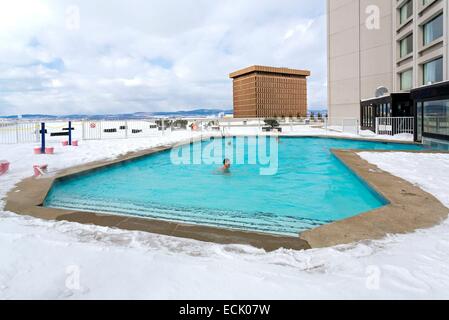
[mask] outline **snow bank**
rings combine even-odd
[[[379,153],[361,152],[359,154],[362,158],[384,170],[404,179],[418,186],[422,189],[432,194],[446,206],[449,207],[449,154],[434,154],[432,153],[416,154],[400,152],[394,153]]]
[[[378,135],[375,133],[371,131],[367,130],[361,130],[359,133],[361,137],[366,138],[381,139],[385,140],[402,141],[413,142],[414,138],[413,134],[406,133],[402,133],[394,135],[395,136],[385,135]]]
[[[221,245],[171,237],[62,222],[51,222],[0,211],[0,298],[79,299],[110,299],[123,298],[152,299],[284,299],[333,298],[389,299],[400,298],[414,299],[449,298],[449,223],[407,235],[393,236],[381,241],[369,241],[357,244],[306,251],[279,250],[271,253],[243,245]],[[17,181],[31,174],[31,166],[36,162],[47,162],[54,170],[106,157],[111,158],[129,151],[146,148],[162,142],[156,139],[147,139],[83,142],[79,148],[58,148],[55,156],[32,156],[32,145],[0,145],[0,158],[7,158],[12,164],[12,170],[8,175],[0,177],[0,196],[4,195]],[[380,165],[387,155],[398,164],[384,169],[419,184],[447,203],[449,170],[435,169],[443,162],[445,166],[449,165],[449,156],[412,155],[376,153],[362,156]],[[165,137],[166,141],[186,138],[181,135]],[[434,168],[423,171],[417,169],[426,166]]]

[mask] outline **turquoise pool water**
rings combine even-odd
[[[274,138],[266,139],[245,138],[245,140],[227,139],[215,139],[184,146],[175,152],[167,151],[85,174],[57,181],[46,198],[44,205],[48,207],[136,216],[174,221],[287,235],[296,235],[300,232],[320,225],[347,218],[385,205],[386,201],[359,179],[336,158],[331,154],[330,149],[408,150],[422,149],[415,145],[315,138],[282,138],[278,144]],[[233,163],[230,174],[217,173],[218,163],[228,156]],[[275,167],[271,175],[261,175],[261,168]],[[261,157],[271,152],[271,157]],[[264,161],[254,161],[260,158]]]

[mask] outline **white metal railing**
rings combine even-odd
[[[414,134],[414,117],[377,117],[376,120],[376,134],[381,135],[389,135],[394,136],[394,135],[407,133],[408,134]]]
[[[283,133],[291,133],[299,131],[300,128],[308,125],[317,126],[323,126],[325,119],[322,117],[318,118],[305,118],[295,117],[293,118],[224,118],[218,120],[220,131],[224,134],[259,134],[268,131],[279,131]],[[264,120],[276,120],[276,124],[271,123]]]
[[[284,133],[290,133],[299,132],[303,126],[324,127],[327,122],[325,118],[312,118],[276,118],[276,124],[257,118],[238,119],[234,118],[212,118],[194,119],[190,118],[176,119],[153,119],[131,120],[89,120],[71,121],[71,129],[72,139],[81,140],[126,139],[162,136],[166,133],[174,131],[220,132],[224,135],[238,134],[249,135],[260,134],[267,131],[280,131]],[[49,142],[59,142],[68,139],[69,121],[65,120],[22,121],[0,121],[0,143],[39,143],[41,138],[41,122],[45,122],[45,139]],[[337,126],[342,127],[342,131],[354,131],[352,119],[339,119]]]
[[[331,117],[330,118],[326,118],[325,123],[325,127],[326,131],[333,131],[340,132],[349,133],[357,135],[359,134],[360,124],[358,119],[356,118]]]
[[[82,122],[82,140],[124,139],[154,137],[161,136],[167,133],[177,131],[184,131],[201,132],[214,130],[219,131],[220,129],[219,124],[212,119],[208,120],[182,119],[147,119],[143,120],[123,120],[117,121],[113,120],[85,121]]]
[[[156,122],[151,120],[122,120],[118,121],[112,120],[105,120],[97,121],[91,120],[93,121],[85,121],[81,122],[82,138],[84,140],[120,139],[150,137],[160,135],[160,129]]]
[[[38,123],[28,122],[0,122],[0,143],[3,144],[28,143],[41,141],[39,136],[40,128]]]

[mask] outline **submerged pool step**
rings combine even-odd
[[[215,209],[211,209],[184,207],[170,207],[150,202],[132,202],[120,200],[111,201],[111,199],[92,199],[68,197],[59,197],[56,199],[49,199],[45,205],[48,207],[65,209],[103,213],[108,213],[141,217],[155,219],[159,219],[184,223],[212,226],[226,228],[246,230],[283,235],[296,236],[301,232],[307,230],[332,222],[312,219],[279,215],[261,212],[247,213]]]

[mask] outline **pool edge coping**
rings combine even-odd
[[[331,149],[332,153],[350,170],[373,190],[388,201],[387,205],[349,218],[328,224],[300,233],[300,237],[308,242],[312,248],[320,248],[371,240],[379,240],[391,235],[405,234],[414,232],[418,230],[430,228],[443,222],[449,215],[449,209],[432,195],[413,184],[401,178],[380,169],[375,165],[370,163],[358,154],[363,153],[399,153],[436,154],[447,154],[449,152],[433,150],[379,150]]]
[[[58,171],[51,175],[39,178],[30,177],[22,180],[11,190],[7,194],[5,200],[6,204],[4,210],[16,213],[16,214],[30,216],[46,220],[74,222],[84,224],[92,224],[107,227],[146,232],[162,235],[192,239],[207,242],[212,242],[224,244],[245,244],[271,251],[281,248],[300,250],[311,249],[306,241],[298,237],[277,235],[272,234],[199,225],[138,217],[83,211],[59,209],[43,207],[43,203],[55,181],[71,176],[81,175],[93,171],[144,157],[161,152],[167,151],[177,146],[189,144],[217,136],[209,135],[204,135],[200,137],[187,139],[174,143],[158,146],[143,150],[129,153],[117,157],[111,160],[103,160],[72,167]]]
[[[361,158],[357,153],[364,152],[401,152],[424,153],[448,153],[443,151],[421,150],[368,150],[330,149],[333,154],[365,183],[390,202],[386,206],[346,219],[328,224],[300,233],[298,237],[280,236],[249,231],[237,230],[152,219],[58,209],[41,207],[55,180],[69,176],[82,174],[109,166],[133,160],[170,149],[176,146],[192,143],[213,137],[213,135],[206,135],[198,138],[192,138],[175,143],[158,146],[144,150],[128,153],[110,160],[97,161],[61,170],[54,175],[43,178],[27,178],[19,182],[5,197],[5,210],[20,214],[48,220],[66,221],[139,231],[216,243],[229,244],[247,244],[270,251],[282,248],[301,250],[306,249],[332,246],[373,239],[380,239],[390,234],[408,233],[420,229],[431,227],[440,223],[448,216],[449,209],[443,206],[436,198],[408,182],[381,170]],[[418,207],[409,205],[410,196],[418,198]],[[400,188],[401,192],[390,194],[394,188],[387,184]],[[296,138],[304,138],[310,136],[290,136]],[[325,136],[321,138],[342,138]],[[394,141],[381,141],[389,143],[397,143]],[[403,223],[404,216],[409,223]],[[407,209],[411,209],[411,214],[407,214]],[[385,180],[389,183],[379,183]],[[419,207],[422,211],[416,212]],[[363,141],[375,141],[363,139]],[[429,204],[431,209],[427,209]]]

